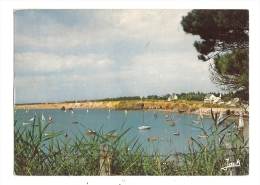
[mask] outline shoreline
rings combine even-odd
[[[177,113],[182,114],[197,115],[201,113],[202,115],[207,116],[211,116],[211,108],[215,116],[215,113],[219,113],[221,111],[225,117],[227,109],[228,110],[230,110],[231,114],[230,118],[228,119],[235,119],[239,117],[239,113],[238,113],[241,109],[242,108],[234,107],[212,107],[210,108],[201,106],[201,107],[196,108],[198,109],[194,111],[190,111],[178,112],[177,108],[173,109],[154,109],[150,108],[136,109],[126,109],[127,110],[130,111],[139,111],[160,112]],[[73,103],[65,104],[67,103],[59,103],[55,104],[44,104],[24,105],[19,105],[14,106],[14,109],[25,109],[23,110],[30,109],[36,110],[39,109],[55,109],[60,110],[63,105],[67,111],[71,108],[74,110],[79,109],[103,109],[120,110],[126,110],[123,109],[118,109],[114,107],[104,106],[97,106],[97,105],[93,107],[82,106],[78,106]],[[249,112],[248,110],[246,114],[244,110],[243,117],[247,119],[248,122],[249,120]]]
[[[211,117],[211,108],[215,116],[216,113],[222,112],[224,117],[226,115],[226,111],[229,110],[231,114],[228,119],[237,122],[239,117],[239,111],[242,109],[238,107],[218,106],[220,107],[203,107],[203,103],[199,104],[195,102],[154,102],[148,101],[144,102],[138,101],[133,101],[139,103],[141,102],[145,104],[142,109],[127,109],[125,110],[132,111],[138,111],[168,113],[173,113],[193,115],[198,115],[201,111],[202,115]],[[55,109],[60,110],[64,106],[67,111],[69,108],[76,109],[101,109],[122,110],[126,109],[121,109],[116,108],[120,103],[125,101],[118,101],[113,102],[109,101],[107,102],[94,102],[72,103],[64,103],[46,104],[42,104],[20,105],[14,105],[14,109]],[[243,115],[245,123],[245,126],[243,130],[244,135],[245,139],[249,139],[249,110],[244,110]],[[179,112],[178,110],[182,109],[185,105],[186,109],[188,104],[189,109],[183,112]],[[165,105],[165,109],[154,108],[154,105],[158,106],[158,104],[161,106]],[[129,101],[126,101],[125,102],[133,103]],[[174,108],[170,107],[171,104]]]
[[[180,113],[184,112],[189,113],[193,113],[197,114],[201,111],[202,114],[210,113],[211,108],[215,112],[230,110],[231,111],[238,111],[242,109],[238,107],[234,107],[212,104],[206,104],[202,102],[190,101],[178,101],[174,102],[164,101],[142,101],[136,100],[131,101],[125,100],[127,101],[99,101],[89,102],[57,103],[48,103],[28,104],[24,104],[14,105],[14,109],[60,109],[63,107],[66,109],[72,108],[73,109],[102,109],[135,110],[144,110],[161,111],[165,111],[176,112],[180,111]],[[136,109],[133,105],[138,105],[142,104],[141,108]],[[249,109],[245,111],[249,113]]]

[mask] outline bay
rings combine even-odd
[[[22,123],[28,123],[30,119],[36,115],[36,123],[38,123],[38,119],[41,119],[42,114],[46,117],[46,122],[39,122],[43,126],[48,124],[48,116],[52,115],[52,121],[46,131],[48,133],[63,131],[63,132],[68,134],[68,138],[63,135],[59,136],[63,140],[73,139],[77,136],[81,137],[81,133],[86,134],[86,131],[90,129],[98,132],[101,128],[104,134],[116,129],[115,133],[122,134],[126,129],[130,128],[125,137],[126,141],[131,141],[134,137],[138,137],[138,143],[143,145],[147,152],[152,154],[156,151],[161,154],[166,154],[178,152],[188,152],[187,148],[188,144],[187,139],[191,137],[198,139],[198,135],[204,135],[201,129],[195,127],[202,127],[202,124],[193,123],[191,122],[197,119],[197,115],[191,114],[185,114],[175,113],[168,111],[141,111],[127,110],[126,114],[124,110],[104,109],[73,109],[73,113],[69,110],[64,111],[57,109],[31,109],[27,114],[25,109],[15,109],[14,118],[17,121],[15,129],[19,127],[19,126],[26,127],[26,129],[32,129],[32,125],[25,125]],[[209,118],[206,114],[203,119],[203,126],[208,132],[210,127],[213,123],[213,120]],[[139,130],[138,127],[144,125],[148,125],[152,128],[148,130]],[[167,119],[174,119],[175,126],[170,126],[171,122],[165,119],[166,113],[170,117]],[[148,141],[148,137],[152,136],[158,140]],[[206,139],[201,138],[200,141],[204,144]],[[153,116],[155,112],[158,115],[156,119]],[[179,135],[175,135],[173,134],[179,131]]]

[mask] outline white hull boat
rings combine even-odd
[[[144,125],[144,112],[143,115],[143,126],[138,127],[139,130],[147,130],[151,128],[151,126]]]
[[[27,121],[34,121],[35,117],[32,118]]]
[[[146,130],[151,128],[151,126],[141,126],[137,128],[140,130]]]
[[[207,138],[209,136],[205,135],[198,135],[198,138]]]
[[[23,125],[31,125],[33,123],[30,123],[24,122]]]
[[[45,122],[45,118],[42,112],[42,120],[40,121]]]
[[[243,115],[241,111],[240,110],[239,117],[238,130],[243,130],[244,124]]]
[[[200,114],[198,116],[197,120],[192,121],[192,123],[194,123],[201,124],[202,122],[203,116],[200,110]]]

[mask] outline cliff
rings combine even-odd
[[[15,108],[22,109],[28,109],[55,108],[61,109],[78,108],[106,108],[122,110],[126,109],[127,110],[131,110],[152,109],[168,110],[183,111],[181,112],[190,111],[195,111],[200,108],[203,104],[202,103],[198,103],[184,102],[186,103],[179,102],[157,101],[96,101],[94,102],[88,102],[68,103],[64,103],[46,104],[42,104],[20,105],[16,105]]]

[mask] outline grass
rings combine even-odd
[[[89,129],[81,125],[83,127],[78,129],[80,134],[75,136],[75,140],[69,140],[65,141],[61,139],[64,130],[49,136],[45,136],[44,133],[50,124],[42,127],[38,119],[38,127],[33,127],[32,130],[28,130],[21,126],[14,130],[14,170],[16,175],[41,175],[56,176],[60,175],[73,176],[80,176],[85,175],[92,176],[96,176],[100,175],[100,163],[101,153],[100,146],[106,144],[108,148],[104,156],[105,161],[110,158],[110,175],[140,175],[159,176],[188,175],[192,176],[203,175],[229,175],[229,171],[220,170],[226,165],[226,159],[231,152],[234,160],[239,159],[241,166],[236,171],[238,175],[249,175],[249,152],[243,147],[249,142],[243,140],[243,136],[241,132],[235,130],[232,134],[227,133],[228,128],[232,128],[234,121],[224,129],[220,129],[217,123],[217,116],[211,111],[213,122],[210,132],[204,144],[198,139],[192,138],[188,145],[189,153],[178,153],[166,155],[160,155],[155,147],[154,154],[148,154],[147,149],[142,147],[138,141],[139,137],[134,137],[129,141],[127,141],[125,135],[131,128],[124,129],[124,125],[119,129],[123,131],[118,137],[110,137],[118,130],[112,130],[108,133],[104,133],[102,128],[94,135],[86,135],[85,131]],[[206,135],[207,131],[202,122],[201,127],[195,127],[202,130]],[[227,143],[231,144],[227,149]],[[131,147],[130,151],[127,149]]]

